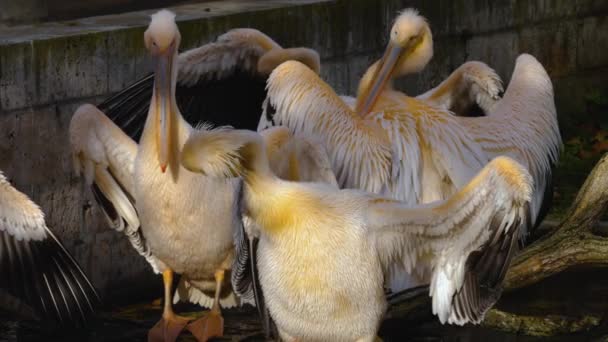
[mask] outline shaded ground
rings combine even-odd
[[[145,341],[148,329],[156,323],[161,313],[161,305],[146,302],[116,308],[102,313],[90,330],[74,336],[47,335],[35,322],[19,322],[0,316],[0,342],[17,341],[27,342],[34,341],[81,341],[86,342]],[[545,338],[525,336],[502,332],[478,326],[455,327],[451,326],[442,326],[431,316],[429,307],[428,317],[409,321],[395,319],[384,321],[380,334],[384,342],[399,341],[506,341],[599,341],[608,339],[608,326],[604,325],[586,332],[557,337]],[[256,311],[252,306],[240,309],[225,310],[225,337],[214,341],[263,341],[263,335]],[[183,314],[192,318],[200,316],[195,306],[182,305],[176,309]],[[576,277],[565,282],[563,277],[556,280],[570,288]],[[189,333],[184,333],[178,341],[195,341]],[[529,299],[543,289],[529,290],[524,297]],[[588,281],[590,277],[578,274],[579,279]],[[605,294],[605,290],[601,293],[590,291],[592,296]],[[596,305],[605,305],[605,299],[601,300]],[[580,297],[570,299],[580,300]],[[551,288],[556,289],[552,283]]]
[[[22,342],[47,341],[73,341],[100,342],[129,341],[145,341],[148,330],[159,320],[161,313],[161,305],[148,302],[139,304],[130,305],[103,312],[99,315],[98,319],[89,330],[69,336],[65,335],[51,335],[43,330],[37,322],[23,322],[19,323],[6,317],[0,316],[0,342],[18,341]],[[257,319],[257,311],[252,306],[248,308],[224,310],[226,324],[224,338],[214,340],[217,341],[263,341],[263,334],[260,324]],[[196,312],[197,307],[188,305],[181,305],[177,308],[181,315],[196,318],[201,316],[203,312]],[[178,341],[196,341],[188,332],[184,332]]]

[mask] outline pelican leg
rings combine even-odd
[[[196,338],[200,342],[205,342],[213,337],[222,337],[223,333],[224,323],[219,303],[219,299],[224,277],[225,270],[217,270],[215,274],[216,287],[213,306],[212,306],[211,310],[202,317],[188,324],[187,328]]]
[[[173,280],[173,273],[171,270],[167,270],[162,273],[164,286],[164,305],[162,317],[148,333],[148,342],[174,342],[190,320],[186,318],[176,315],[173,310],[172,305],[172,299],[171,292]]]

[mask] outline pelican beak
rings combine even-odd
[[[356,102],[361,105],[357,109],[357,113],[362,116],[368,113],[371,111],[379,96],[385,88],[387,82],[391,77],[404,49],[395,43],[389,42],[386,50],[377,67],[374,75],[369,85],[360,96],[361,96],[361,100]]]
[[[173,61],[175,54],[175,44],[171,44],[168,48],[158,54],[157,59],[157,67],[155,75],[155,98],[156,114],[155,118],[156,122],[156,137],[159,162],[161,170],[164,173],[168,164],[170,156],[170,150],[171,138],[170,140],[171,124],[170,119],[172,114],[173,106],[172,96],[173,98],[172,87]]]

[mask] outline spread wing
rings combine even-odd
[[[448,78],[443,81],[436,87],[416,97],[440,108],[448,110],[457,115],[462,116],[478,116],[489,115],[492,111],[493,106],[500,100],[500,95],[503,91],[502,80],[494,70],[484,63],[475,61],[470,61],[463,64],[452,72]]]
[[[433,312],[439,316],[440,321],[458,324],[481,321],[485,313],[500,296],[501,284],[513,253],[518,229],[526,219],[528,203],[530,199],[532,182],[528,172],[520,165],[508,157],[499,157],[490,162],[470,183],[448,200],[415,207],[409,207],[399,202],[376,197],[368,202],[367,219],[370,237],[374,240],[384,268],[388,271],[394,263],[399,263],[410,273],[419,263],[431,268],[430,294],[433,298]]]
[[[552,189],[550,188],[552,168],[557,161],[562,143],[557,120],[552,83],[543,66],[531,55],[524,54],[518,57],[511,81],[502,99],[493,107],[492,111],[487,117],[471,118],[456,118],[470,133],[473,138],[480,144],[486,154],[491,157],[506,155],[516,160],[528,169],[534,180],[534,192],[531,205],[533,224],[539,224],[542,219],[544,201],[552,195]]]
[[[79,107],[72,118],[70,125],[70,139],[74,163],[77,173],[84,173],[85,183],[91,187],[95,198],[112,228],[125,234],[136,251],[148,261],[155,272],[159,272],[156,258],[151,255],[143,235],[140,229],[140,222],[135,207],[133,196],[133,181],[134,165],[137,152],[137,144],[109,119],[95,107],[87,104]]]
[[[204,121],[218,126],[229,125],[234,127],[255,130],[261,111],[263,101],[266,95],[265,84],[267,76],[258,71],[258,61],[263,54],[272,49],[279,47],[274,41],[259,31],[252,29],[234,29],[218,37],[216,41],[182,53],[178,57],[178,73],[176,89],[176,101],[184,119],[194,127]],[[132,138],[138,141],[144,126],[150,105],[154,83],[154,75],[150,74],[102,102],[98,107],[103,112]]]
[[[25,195],[13,188],[0,171],[0,273],[0,297],[18,299],[12,303],[25,303],[41,318],[53,320],[58,324],[81,326],[88,322],[101,302],[94,288],[75,260],[48,228],[45,223],[43,214],[39,207]]]

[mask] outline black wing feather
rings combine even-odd
[[[262,322],[266,338],[269,339],[273,336],[278,336],[274,330],[274,324],[265,305],[263,292],[259,280],[259,275],[257,265],[257,249],[259,240],[248,235],[243,224],[240,224],[235,233],[234,239],[236,256],[232,267],[231,282],[234,292],[241,298],[245,300],[254,300],[259,315]],[[238,212],[242,214],[243,188],[242,182],[240,182],[238,192]]]
[[[484,318],[485,314],[498,300],[503,292],[502,283],[505,277],[512,258],[516,252],[519,230],[526,223],[518,219],[514,222],[509,230],[501,234],[496,241],[480,251],[473,253],[467,258],[465,280],[462,287],[453,298],[453,306],[457,318],[462,320],[467,319],[474,323],[479,323]],[[497,215],[493,220],[489,228],[498,227],[503,219],[503,215]],[[525,208],[526,221],[529,221],[530,212],[528,204]]]
[[[266,78],[247,71],[237,69],[234,73],[221,79],[207,79],[202,77],[193,85],[180,84],[179,78],[176,88],[176,102],[184,119],[194,127],[206,121],[218,127],[228,125],[238,129],[256,130],[262,110],[262,104],[266,96]],[[154,75],[150,74],[99,104],[98,108],[103,112],[127,134],[137,142],[140,137],[147,117],[154,86]]]
[[[139,141],[147,116],[153,91],[154,79],[154,74],[149,74],[129,86],[116,94],[108,98],[97,106],[103,112],[128,135],[136,141]]]
[[[77,263],[50,230],[46,229],[47,236],[42,240],[18,240],[5,231],[0,232],[0,259],[1,271],[4,275],[0,281],[0,288],[9,295],[21,300],[36,311],[40,318],[53,321],[61,325],[81,327],[86,325],[90,321],[101,302],[94,288]]]

